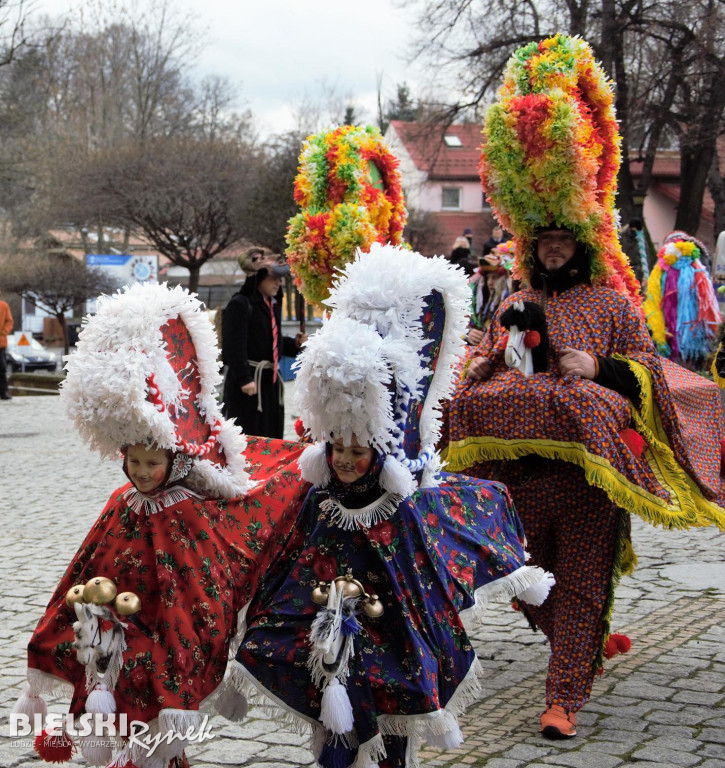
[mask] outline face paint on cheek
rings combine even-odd
[[[355,470],[357,474],[364,475],[370,466],[371,462],[371,458],[359,458],[355,463]]]
[[[166,474],[166,470],[162,468],[159,468],[152,473],[152,479],[158,486],[162,483],[164,479]]]

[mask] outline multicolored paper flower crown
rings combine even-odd
[[[617,175],[620,163],[620,138],[614,112],[612,86],[587,43],[580,38],[559,35],[519,48],[508,62],[497,102],[488,109],[485,120],[480,170],[483,187],[499,222],[516,237],[516,277],[529,278],[533,264],[532,246],[538,228],[553,224],[571,230],[579,241],[589,246],[592,254],[591,275],[593,282],[606,284],[628,295],[635,303],[640,304],[639,286],[619,243],[614,212]]]
[[[390,151],[378,129],[373,127],[343,126],[308,138],[301,153],[299,171],[295,181],[295,200],[303,210],[289,221],[287,236],[287,255],[298,289],[308,301],[319,305],[327,298],[335,271],[353,260],[357,248],[366,253],[374,242],[401,245],[403,229],[407,220],[397,159]]]
[[[667,236],[657,255],[657,263],[651,271],[647,285],[647,295],[644,305],[646,320],[659,353],[667,357],[678,357],[686,361],[696,361],[708,355],[715,338],[721,319],[718,302],[709,275],[700,260],[703,256],[708,257],[708,251],[702,242],[684,232],[676,231]]]

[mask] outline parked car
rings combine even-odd
[[[29,345],[17,346],[17,339],[13,336],[8,336],[8,345],[6,353],[8,368],[15,372],[23,370],[28,371],[44,370],[51,371],[56,371],[58,362],[56,355],[52,352],[47,350],[36,340],[32,338],[29,334],[25,334],[25,338],[29,341]]]

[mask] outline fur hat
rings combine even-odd
[[[374,242],[400,245],[407,216],[404,203],[397,158],[392,153],[376,127],[343,126],[308,138],[302,150],[294,195],[302,211],[290,220],[287,235],[287,254],[296,284],[306,300],[319,305],[327,298],[336,270],[353,260],[357,247],[366,252]]]
[[[319,332],[312,336],[297,359],[297,408],[308,433],[318,443],[307,448],[299,462],[306,480],[324,486],[330,480],[325,458],[325,443],[338,436],[348,443],[354,433],[361,445],[370,445],[386,457],[380,485],[386,490],[406,496],[419,486],[435,485],[440,462],[435,447],[440,435],[440,401],[451,393],[456,361],[462,352],[469,297],[469,291],[464,273],[442,257],[427,258],[401,248],[373,244],[368,254],[358,251],[355,260],[346,266],[325,303],[333,311]]]
[[[193,461],[188,483],[203,494],[218,497],[235,497],[247,493],[249,483],[244,455],[247,442],[236,425],[222,417],[214,389],[221,381],[215,332],[199,300],[183,288],[147,283],[132,285],[113,295],[99,298],[96,314],[86,317],[75,352],[66,358],[66,378],[61,387],[61,400],[83,439],[106,458],[115,457],[126,445],[142,443],[190,456]]]
[[[486,112],[480,169],[482,184],[497,219],[514,236],[516,247],[516,277],[529,279],[533,265],[533,245],[538,229],[549,226],[570,230],[591,253],[590,265],[592,282],[608,285],[626,294],[638,305],[641,301],[638,284],[619,243],[614,208],[617,175],[620,163],[620,138],[614,111],[612,86],[587,43],[580,38],[558,34],[539,43],[533,42],[517,50],[508,62],[498,100]]]

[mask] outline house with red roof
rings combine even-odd
[[[402,184],[411,218],[423,213],[429,214],[429,220],[434,224],[423,244],[415,243],[424,255],[449,254],[455,239],[467,229],[473,230],[473,255],[480,254],[483,243],[488,239],[495,222],[482,190],[478,170],[481,139],[481,128],[479,124],[454,124],[447,127],[433,126],[427,124],[392,120],[386,132],[385,137],[393,153],[399,158]]]
[[[467,228],[473,229],[474,255],[480,254],[482,244],[490,235],[495,220],[482,190],[478,173],[482,127],[478,124],[455,124],[445,127],[393,120],[384,134],[393,152],[399,158],[402,182],[409,211],[413,213],[428,213],[435,226],[420,251],[427,255],[450,253],[453,242]],[[680,161],[678,152],[664,151],[657,154],[650,184],[643,202],[643,216],[656,249],[673,229],[680,197]],[[700,227],[694,234],[710,248],[714,250],[714,203],[707,190],[704,196]],[[641,174],[642,162],[631,162],[635,186]],[[721,153],[725,156],[725,141]]]

